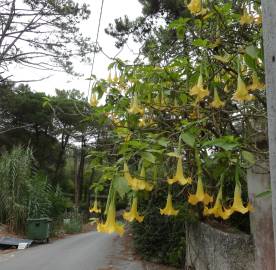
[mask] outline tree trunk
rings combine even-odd
[[[54,176],[56,186],[58,183],[59,185],[59,173],[63,160],[63,159],[66,149],[69,140],[69,136],[68,134],[64,134],[64,131],[62,134],[61,147],[60,152],[59,152],[56,164]]]
[[[78,196],[78,203],[82,200],[83,188],[83,177],[84,173],[85,157],[85,136],[82,136],[81,138],[81,142],[80,159],[77,173],[76,180]]]

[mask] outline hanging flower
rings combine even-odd
[[[188,200],[189,203],[193,205],[196,205],[197,203],[202,202],[205,204],[203,205],[207,205],[212,202],[213,202],[213,197],[204,192],[204,190],[202,180],[200,176],[198,179],[196,194],[190,194]]]
[[[211,107],[218,109],[225,106],[225,102],[221,101],[221,100],[218,94],[216,88],[214,91],[214,99],[212,103],[211,104],[210,103]]]
[[[128,110],[129,113],[134,114],[139,114],[139,113],[143,115],[144,113],[144,108],[141,108],[139,105],[138,98],[136,94],[135,94],[133,98],[132,99],[130,107]]]
[[[249,14],[248,13],[245,9],[243,13],[243,14],[240,19],[240,24],[243,25],[248,24],[252,24],[254,21],[254,17]]]
[[[128,212],[124,212],[123,217],[126,220],[130,222],[135,221],[133,220],[137,220],[140,224],[143,221],[144,217],[144,216],[139,215],[138,210],[137,212],[137,207],[138,201],[137,197],[135,197],[132,202],[131,210]]]
[[[204,207],[204,210],[203,215],[207,216],[209,215],[213,215],[217,218],[220,217],[225,220],[229,218],[231,216],[232,212],[232,210],[231,209],[227,209],[223,208],[222,203],[221,205],[222,195],[222,186],[221,186],[217,195],[217,196],[214,207],[212,208],[210,208]]]
[[[95,212],[93,213],[101,213],[101,209],[99,208],[98,207],[98,203],[96,198],[93,205],[93,209],[92,207],[89,208],[89,212],[91,213]]]
[[[111,202],[108,209],[106,221],[105,223],[98,223],[97,226],[97,231],[99,232],[112,234],[110,233],[117,233],[121,236],[123,235],[124,231],[124,226],[117,223],[116,222],[116,211],[114,202]]]
[[[198,80],[197,84],[193,86],[190,90],[189,94],[192,96],[196,96],[196,102],[198,102],[202,100],[207,96],[209,95],[209,93],[208,89],[204,89],[203,84],[203,79],[202,74],[200,74]]]
[[[263,16],[259,15],[258,16],[254,18],[254,21],[256,25],[261,25],[262,23],[262,17]]]
[[[235,93],[233,95],[232,99],[239,102],[249,101],[255,98],[253,97],[255,96],[250,95],[246,86],[240,75],[240,73],[238,76],[237,89]]]
[[[132,180],[132,177],[129,171],[129,170],[128,166],[126,162],[124,162],[124,177],[126,180],[128,184],[130,184]]]
[[[248,213],[246,212],[252,211],[252,207],[250,203],[248,203],[247,207],[244,207],[241,196],[241,186],[239,182],[237,182],[235,186],[234,195],[234,199],[233,204],[231,208],[232,212],[239,212],[243,214]]]
[[[180,156],[178,159],[176,172],[175,176],[171,179],[168,179],[167,181],[170,185],[177,182],[181,185],[191,184],[192,182],[192,181],[191,177],[184,177],[183,171],[182,160]]]
[[[207,10],[202,8],[202,0],[191,0],[191,2],[187,5],[189,6],[187,6],[191,13],[197,15],[205,15],[207,11]]]
[[[175,210],[173,207],[172,202],[172,196],[170,192],[169,191],[167,198],[167,200],[166,205],[164,209],[160,209],[160,214],[163,215],[167,215],[169,216],[174,215],[174,216],[178,214],[179,210]]]
[[[93,93],[90,98],[90,102],[89,102],[92,107],[96,107],[98,104],[98,102],[97,97],[95,93]]]
[[[142,166],[140,174],[141,179],[144,180],[145,184],[145,190],[148,191],[152,191],[153,187],[154,186],[146,181],[145,182],[146,173],[145,168],[146,167]]]
[[[135,191],[141,190],[152,191],[153,187],[154,186],[146,181],[145,182],[145,178],[146,174],[144,166],[142,166],[140,174],[140,177],[141,179],[134,178],[130,184],[130,187]]]
[[[110,83],[112,82],[111,71],[109,71],[108,78],[107,77],[107,82]]]
[[[115,68],[115,72],[113,80],[114,82],[118,82],[119,80],[117,73],[117,71]]]
[[[146,123],[144,116],[143,118],[141,118],[140,117],[138,126],[142,128],[143,128],[147,126]]]
[[[254,71],[252,78],[253,83],[252,84],[248,86],[248,90],[254,91],[257,90],[264,90],[265,88],[265,84],[260,82],[258,77],[256,73]]]

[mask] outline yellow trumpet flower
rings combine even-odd
[[[262,23],[262,17],[263,16],[259,15],[258,16],[254,18],[254,21],[256,25],[261,25]]]
[[[105,223],[98,223],[97,226],[97,231],[99,232],[112,234],[110,233],[117,233],[121,236],[123,235],[124,231],[124,226],[117,223],[116,222],[116,211],[114,202],[111,202],[108,209],[106,221]]]
[[[174,216],[178,214],[179,210],[175,210],[173,207],[172,202],[172,197],[171,193],[168,193],[166,205],[164,209],[160,209],[160,214],[163,215],[167,215],[169,216],[174,215]]]
[[[139,105],[139,103],[137,95],[134,95],[134,96],[131,102],[130,108],[128,110],[129,113],[136,114],[142,114],[143,116],[144,112],[144,108],[141,108]]]
[[[140,224],[143,221],[144,217],[144,216],[139,215],[138,210],[137,212],[137,207],[138,201],[137,197],[135,197],[132,202],[131,210],[128,212],[124,212],[123,214],[123,218],[128,221],[131,222],[135,220],[137,220]]]
[[[111,71],[109,71],[109,76],[108,74],[107,82],[110,83],[112,82]]]
[[[232,211],[233,212],[239,212],[243,214],[248,213],[246,212],[252,211],[252,207],[250,203],[248,203],[247,207],[244,207],[241,196],[241,187],[240,183],[237,182],[235,186],[234,195],[234,199],[232,207],[230,208]]]
[[[209,93],[208,89],[204,89],[203,84],[203,79],[202,74],[200,74],[198,80],[197,84],[193,86],[190,90],[189,94],[192,96],[196,96],[196,102],[198,102],[202,100],[207,96],[209,95]]]
[[[183,171],[182,160],[180,156],[178,159],[176,172],[175,176],[171,179],[168,179],[167,181],[170,185],[177,182],[181,185],[191,184],[192,182],[192,181],[191,177],[184,177]]]
[[[235,93],[233,95],[232,99],[239,102],[249,101],[255,98],[253,97],[255,96],[250,95],[246,86],[240,75],[238,75],[237,89]]]
[[[118,82],[119,80],[117,73],[117,70],[115,70],[115,72],[113,80],[114,82]]]
[[[140,120],[139,118],[139,122],[138,126],[142,128],[147,126],[146,123],[145,118],[141,118]]]
[[[265,84],[260,82],[258,77],[256,73],[254,71],[252,78],[253,83],[252,84],[248,86],[248,90],[254,91],[257,90],[264,90],[265,88]]]
[[[153,185],[144,180],[145,178],[145,170],[144,166],[142,166],[140,174],[141,179],[135,178],[131,178],[133,179],[129,182],[129,186],[133,189],[131,190],[137,191],[141,190],[152,191],[153,187]]]
[[[132,177],[129,171],[129,170],[128,166],[126,162],[124,162],[124,177],[126,180],[128,184],[130,184],[132,180]]]
[[[196,193],[194,194],[190,194],[188,200],[189,203],[193,205],[195,205],[200,202],[203,202],[205,206],[206,205],[207,205],[212,202],[213,202],[213,197],[204,192],[203,183],[201,177],[199,177],[198,180]]]
[[[225,102],[221,101],[221,100],[218,94],[216,88],[214,91],[214,99],[212,103],[211,104],[210,103],[211,107],[218,109],[225,106]]]
[[[205,15],[207,11],[207,10],[202,8],[202,0],[191,0],[191,1],[187,6],[191,13],[197,15],[202,14],[200,15]]]
[[[96,107],[98,103],[97,97],[96,94],[92,94],[90,100],[90,102],[89,102],[92,107]]]
[[[243,25],[248,24],[252,24],[254,20],[254,17],[252,15],[248,14],[249,13],[245,10],[244,10],[243,14],[240,19],[240,24]]]
[[[204,207],[204,210],[203,215],[207,216],[208,215],[213,215],[218,218],[219,217],[220,217],[224,220],[228,219],[231,215],[233,211],[230,209],[224,209],[221,203],[222,197],[222,186],[221,186],[217,195],[217,196],[214,207],[212,208],[210,208]]]
[[[133,191],[145,190],[146,188],[146,182],[143,180],[138,179],[136,178],[132,178],[130,182],[129,181],[129,185]]]
[[[93,205],[93,209],[92,207],[89,208],[89,212],[91,213],[95,212],[93,213],[101,213],[101,209],[99,208],[98,207],[98,203],[96,198]]]

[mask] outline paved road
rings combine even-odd
[[[102,234],[95,232],[90,232],[88,233],[72,236],[65,239],[19,251],[1,256],[0,257],[0,270],[101,270],[108,269],[109,267],[110,255],[111,257],[114,247],[114,241],[117,237],[113,235]]]

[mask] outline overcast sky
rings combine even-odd
[[[56,73],[50,71],[46,72],[42,72],[37,70],[24,68],[16,69],[16,74],[15,79],[20,80],[24,80],[30,78],[38,79],[50,75],[52,76],[48,79],[38,82],[29,83],[33,90],[46,92],[53,95],[55,88],[64,89],[70,89],[75,88],[86,93],[88,92],[89,81],[85,79],[90,76],[91,66],[76,63],[76,71],[85,75],[81,78],[76,78],[60,72]],[[114,44],[115,40],[111,37],[105,34],[104,30],[108,25],[114,21],[114,19],[125,15],[126,13],[131,18],[135,18],[141,14],[141,6],[138,0],[105,0],[104,2],[101,26],[99,36],[99,43],[105,53],[106,53],[110,56],[114,56],[118,51]],[[90,5],[91,14],[90,19],[81,25],[81,31],[88,36],[90,36],[94,42],[95,41],[97,28],[100,12],[101,0],[76,0],[76,2],[82,3],[86,3]],[[111,61],[100,52],[96,56],[93,75],[94,74],[99,78],[107,78],[108,74],[107,67]],[[118,57],[124,60],[132,60],[136,57],[129,48],[125,47]],[[129,46],[134,52],[138,52],[140,46],[130,41]]]

